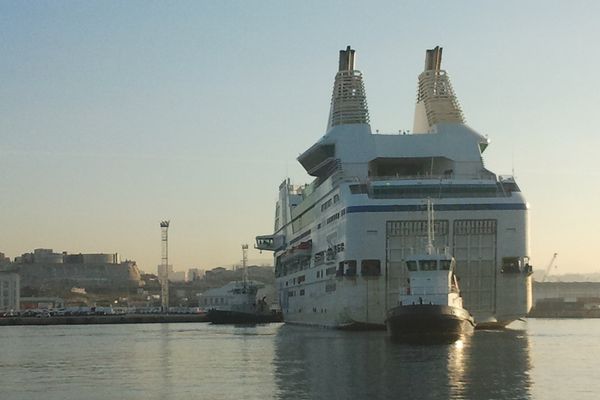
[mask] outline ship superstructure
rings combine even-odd
[[[355,51],[349,47],[340,51],[339,70],[335,78],[327,131],[323,137],[298,157],[298,161],[314,179],[310,184],[294,187],[287,178],[279,187],[279,198],[276,204],[274,234],[257,237],[256,249],[273,251],[279,300],[286,322],[337,327],[383,327],[387,310],[395,305],[399,294],[408,287],[405,262],[408,256],[425,250],[427,234],[426,198],[434,199],[437,218],[433,226],[437,247],[447,247],[456,261],[456,274],[459,278],[465,308],[473,314],[478,325],[502,326],[525,315],[531,307],[531,284],[527,230],[527,204],[513,177],[496,175],[485,168],[482,155],[489,143],[488,139],[465,124],[463,113],[446,72],[441,69],[442,48],[427,49],[424,72],[420,73],[413,133],[372,134],[365,91],[361,73],[355,69]]]

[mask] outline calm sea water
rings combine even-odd
[[[391,342],[384,332],[342,332],[277,324],[252,327],[217,326],[206,324],[192,324],[0,327],[0,399],[43,399],[47,400],[74,399],[449,399],[600,399],[600,320],[530,320],[525,323],[515,323],[506,331],[477,331],[473,336],[452,344],[414,345]]]

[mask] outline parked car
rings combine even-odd
[[[37,316],[38,312],[38,311],[31,309],[27,309],[29,310],[25,310],[21,315],[23,317],[33,317]]]

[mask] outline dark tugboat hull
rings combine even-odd
[[[263,313],[263,314],[239,312],[235,311],[213,310],[208,310],[207,317],[208,321],[214,324],[259,324],[277,322],[282,322],[282,317],[280,313]]]
[[[388,311],[386,323],[388,330],[393,338],[407,338],[409,339],[446,337],[451,338],[459,337],[462,335],[472,333],[475,325],[473,319],[465,309],[455,307],[440,305],[424,305],[414,305],[400,306],[393,308]]]

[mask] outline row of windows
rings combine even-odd
[[[322,313],[327,313],[327,309],[325,308],[317,309],[317,307],[313,307],[312,311],[315,313],[319,312]],[[297,313],[302,313],[302,308],[298,308],[297,311]],[[292,310],[286,309],[286,312],[294,312],[296,311]]]
[[[336,275],[338,277],[346,276],[349,277],[357,276],[357,260],[346,260],[339,263],[337,267],[333,266],[323,270],[318,270],[316,273],[316,278],[322,278],[326,276]],[[377,276],[381,275],[381,264],[380,260],[374,259],[361,260],[361,276]],[[305,276],[303,275],[297,279],[295,278],[292,280],[293,284],[300,283],[305,281]],[[289,284],[286,281],[286,286]]]
[[[340,199],[339,194],[335,194],[333,198],[334,199],[329,199],[321,205],[321,212],[323,212],[334,204],[338,203]]]
[[[381,275],[381,264],[380,260],[376,259],[361,260],[361,276],[377,276]],[[340,262],[337,269],[336,274],[337,277],[345,276],[348,277],[353,277],[357,275],[357,260],[346,260]]]
[[[334,214],[328,218],[327,217],[326,224],[329,224],[336,220],[338,220],[340,217],[340,212]]]
[[[324,276],[328,276],[335,275],[337,270],[337,267],[333,266],[323,270],[318,270],[317,273],[316,277],[319,278],[323,278]]]
[[[493,219],[482,219],[480,220],[454,220],[453,225],[453,231],[454,235],[468,235],[491,234],[496,234],[497,230],[497,220]],[[387,234],[393,236],[404,236],[427,235],[428,224],[426,220],[419,220],[415,221],[387,221]],[[437,220],[433,223],[435,236],[442,235],[448,235],[450,231],[449,220]]]
[[[408,270],[413,272],[418,270],[423,271],[434,271],[438,270],[438,265],[437,260],[422,260],[418,261],[418,266],[416,260],[411,260],[406,262]],[[440,260],[440,264],[439,266],[440,270],[449,270],[451,266],[451,260]]]
[[[305,296],[305,289],[300,289],[299,291],[293,290],[289,290],[288,293],[288,297]],[[325,287],[325,291],[326,293],[330,293],[336,291],[336,283],[327,283]]]
[[[351,277],[356,276],[357,263],[356,260],[347,260],[340,262],[338,268],[334,267],[327,268],[326,270],[317,271],[317,278],[323,277],[323,272],[328,276],[335,274],[339,277],[344,276]],[[381,264],[380,260],[373,259],[369,260],[361,260],[361,276],[377,276],[381,275]],[[297,295],[301,296],[305,296],[305,289],[301,289],[297,292],[293,290],[288,291],[288,297],[293,297]],[[336,282],[331,283],[327,283],[325,287],[325,292],[330,293],[336,291]],[[298,283],[304,282],[305,275],[301,276],[302,280],[298,279]],[[296,277],[292,282],[296,283]],[[287,287],[288,282],[286,282]]]
[[[286,281],[286,285],[287,287],[290,283],[293,285],[299,284],[305,281],[305,275],[301,275],[300,277],[294,278],[290,280]]]
[[[332,205],[332,199],[330,199],[321,205],[321,212],[323,212],[327,209]]]
[[[399,236],[427,235],[429,223],[425,220],[417,220],[415,221],[388,221],[387,226],[387,231],[388,235]],[[449,224],[447,220],[437,220],[433,223],[434,233],[436,236],[443,235],[447,235],[449,230]]]
[[[204,298],[204,302],[203,300],[204,305],[221,305],[228,304],[228,300],[225,298],[219,298],[214,297],[210,298]]]
[[[335,214],[334,214],[325,220],[325,224],[329,224],[342,217],[346,214],[346,209],[342,209],[341,211]],[[323,223],[319,223],[317,226],[317,229],[321,229]]]
[[[431,197],[435,198],[476,197],[497,197],[503,194],[496,186],[470,185],[466,186],[458,185],[427,187],[422,186],[412,187],[373,187],[373,198],[420,198]]]
[[[323,270],[318,270],[316,273],[316,278],[322,278],[326,276],[336,275],[338,277],[346,276],[349,277],[357,276],[357,260],[345,260],[338,263],[338,267],[333,266]],[[377,276],[381,275],[381,264],[380,260],[374,259],[366,259],[361,261],[361,276]],[[323,258],[324,253],[328,255],[335,254],[334,249],[330,249],[326,252],[320,252],[315,255],[315,266],[319,265],[324,263]],[[286,287],[290,284],[294,285],[303,283],[306,279],[305,274],[286,282]],[[343,242],[333,247],[338,251],[343,251],[344,247]]]

